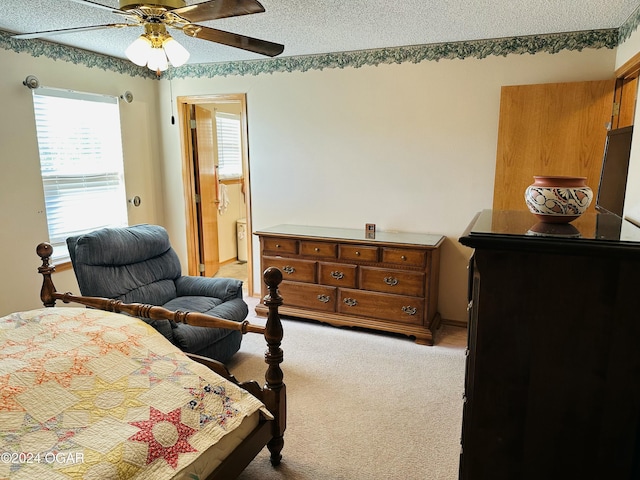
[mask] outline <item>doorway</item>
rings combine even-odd
[[[189,275],[223,276],[243,279],[247,295],[253,296],[251,216],[250,185],[247,130],[246,94],[226,94],[177,97],[177,107],[181,131],[183,178],[185,189],[187,253]],[[234,158],[236,149],[238,158]]]

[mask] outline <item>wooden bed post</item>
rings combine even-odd
[[[270,267],[264,271],[264,280],[268,288],[268,293],[263,300],[263,304],[268,307],[265,336],[268,348],[265,354],[265,361],[268,366],[265,376],[266,382],[264,390],[264,398],[265,404],[276,418],[272,432],[272,438],[267,445],[271,455],[271,463],[275,466],[279,464],[282,457],[281,452],[284,445],[283,435],[286,428],[286,387],[283,381],[283,373],[280,366],[283,360],[283,352],[280,347],[283,336],[283,329],[277,308],[283,303],[277,288],[283,278],[282,273],[276,267]]]
[[[35,250],[42,261],[42,265],[38,268],[38,272],[43,275],[43,282],[40,295],[42,301],[45,307],[51,307],[55,306],[56,300],[54,296],[55,290],[52,280],[51,275],[55,270],[55,265],[51,265],[48,263],[53,252],[53,247],[48,243],[40,243]]]

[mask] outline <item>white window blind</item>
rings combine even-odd
[[[67,237],[109,226],[126,226],[128,222],[124,182],[122,144],[118,101],[115,97],[56,89],[39,88],[33,90],[34,107],[49,236],[49,242],[54,246],[54,260],[59,261],[68,260]]]
[[[217,112],[215,113],[218,148],[218,174],[220,180],[239,178],[243,177],[242,176],[241,129],[240,116],[236,114]]]

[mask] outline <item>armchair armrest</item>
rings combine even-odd
[[[243,300],[238,298],[234,298],[223,303],[217,306],[208,312],[209,314],[220,318],[238,321],[243,321],[248,316],[248,304]]]
[[[225,302],[237,298],[242,300],[242,287],[243,281],[230,278],[219,278],[188,276],[181,276],[175,282],[178,296],[205,296],[218,298]]]

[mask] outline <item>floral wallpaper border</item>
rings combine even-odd
[[[627,39],[640,23],[640,8],[629,19],[620,29],[610,29],[504,38],[376,49],[236,62],[185,65],[171,70],[171,78],[210,78],[220,76],[235,76],[269,74],[281,72],[320,70],[331,68],[356,68],[386,64],[416,63],[449,59],[484,58],[491,56],[505,56],[511,54],[534,54],[540,52],[557,53],[563,50],[581,50],[587,48],[615,48],[618,44]],[[0,48],[20,53],[24,52],[36,57],[40,56],[129,75],[150,78],[157,78],[154,72],[142,67],[138,67],[126,60],[98,54],[75,48],[40,40],[25,41],[13,39],[8,32],[0,31]]]
[[[619,29],[618,36],[618,44],[624,43],[638,27],[640,24],[640,7],[638,7],[630,16],[625,22]]]
[[[146,68],[139,67],[127,60],[117,58],[99,54],[76,48],[58,44],[42,40],[28,40],[12,39],[12,33],[0,30],[0,48],[13,51],[19,53],[27,53],[34,57],[39,57],[43,56],[51,59],[64,61],[79,65],[83,65],[90,68],[98,68],[128,75],[155,78],[155,74]]]
[[[618,29],[603,30],[506,38],[496,39],[411,46],[300,56],[276,58],[265,60],[207,64],[185,65],[172,71],[172,78],[199,77],[209,77],[233,75],[255,75],[267,73],[321,70],[328,68],[359,68],[365,66],[376,66],[382,64],[419,63],[425,61],[436,61],[448,59],[483,58],[493,55],[498,56],[505,56],[509,54],[532,54],[540,52],[557,53],[562,50],[581,50],[585,48],[615,48],[618,44]]]

